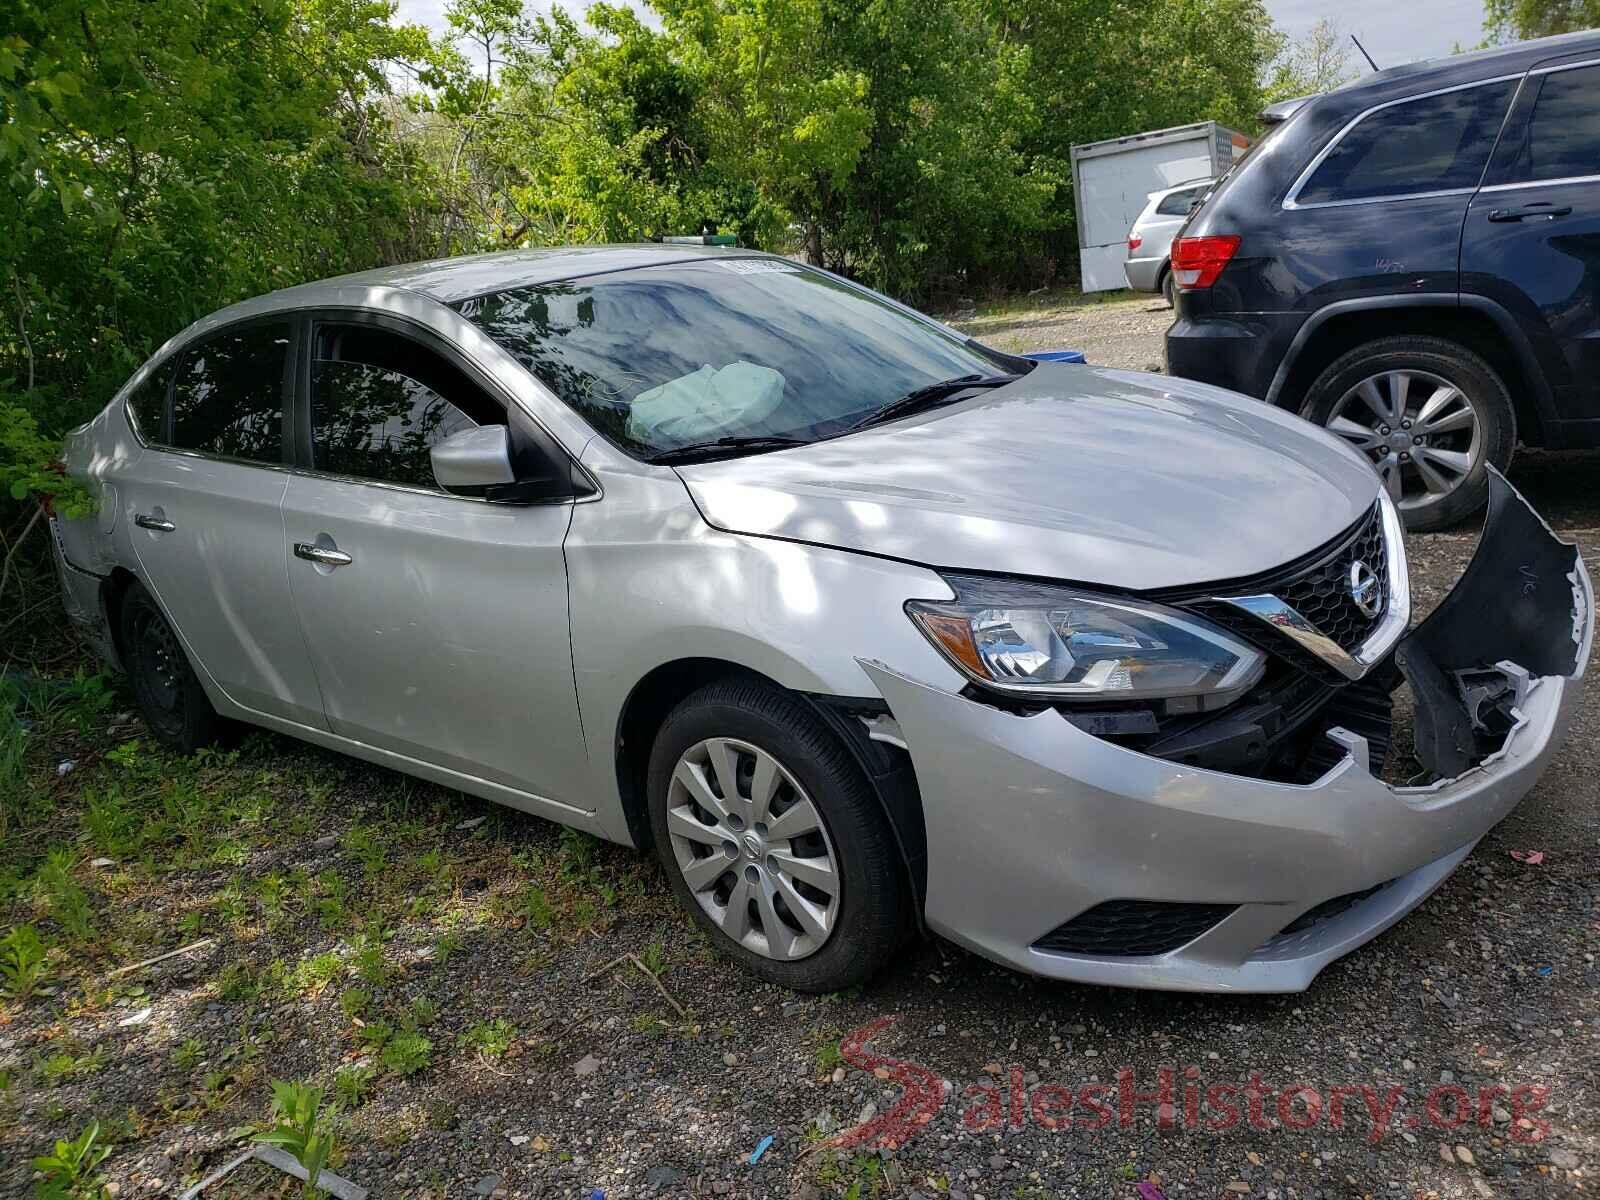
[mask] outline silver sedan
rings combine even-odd
[[[1299,418],[1201,384],[999,354],[854,283],[778,258],[734,250],[660,245],[516,253],[400,267],[289,289],[218,312],[171,339],[69,443],[68,468],[99,494],[99,516],[55,528],[66,609],[129,681],[154,735],[187,752],[239,721],[294,736],[658,854],[676,895],[722,949],[764,978],[805,990],[863,981],[914,931],[931,931],[1033,974],[1140,987],[1290,991],[1420,903],[1529,789],[1559,746],[1579,690],[1592,636],[1592,592],[1583,564],[1497,476],[1483,546],[1456,593],[1414,630],[1397,514],[1363,456]],[[1393,691],[1414,692],[1417,760],[1404,787],[1385,782]]]

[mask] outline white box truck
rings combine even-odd
[[[1147,202],[1150,194],[1182,183],[1220,177],[1252,144],[1247,136],[1210,120],[1198,123],[1073,146],[1070,151],[1080,252],[1081,286],[1086,293],[1126,287],[1123,270],[1129,229]]]

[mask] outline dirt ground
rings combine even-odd
[[[143,745],[122,699],[80,684],[61,705],[35,707],[31,775],[47,805],[5,847],[0,916],[35,923],[52,945],[47,975],[30,1001],[0,1003],[0,1194],[23,1195],[34,1185],[29,1159],[98,1118],[113,1153],[100,1166],[120,1197],[172,1195],[233,1155],[265,1120],[271,1079],[313,1081],[340,1096],[338,1173],[381,1197],[866,1196],[1024,1200],[1057,1196],[1299,1199],[1576,1196],[1600,1187],[1600,991],[1598,695],[1586,699],[1567,745],[1532,794],[1417,913],[1327,970],[1300,996],[1185,996],[1046,983],[1000,969],[938,940],[914,944],[868,989],[814,999],[760,984],[717,956],[675,907],[658,869],[644,856],[274,736],[256,735],[230,753],[183,762]],[[1003,347],[1084,347],[1094,362],[1157,366],[1168,310],[1143,298],[977,313],[969,327]],[[1559,530],[1600,553],[1594,456],[1525,455],[1511,476]],[[1418,602],[1436,603],[1471,555],[1472,533],[1409,538]],[[897,1148],[851,1144],[850,1129],[882,1113],[902,1117]],[[199,942],[193,950],[122,975],[116,968]],[[226,1194],[269,1193],[265,1169]]]

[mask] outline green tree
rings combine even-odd
[[[1484,0],[1484,23],[1491,41],[1501,43],[1578,31],[1600,27],[1600,0]]]
[[[392,135],[393,77],[441,85],[447,64],[422,29],[392,24],[394,4],[381,0],[22,0],[12,5],[0,39],[0,424],[0,480],[14,497],[60,493],[64,485],[45,465],[62,431],[96,411],[149,353],[193,319],[231,301],[289,284],[386,261],[418,257],[435,195],[413,150]],[[0,510],[0,528],[27,528],[28,515]]]

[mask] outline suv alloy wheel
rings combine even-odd
[[[1484,360],[1456,343],[1433,337],[1399,336],[1377,340],[1349,351],[1326,368],[1309,389],[1300,412],[1361,450],[1373,463],[1411,532],[1447,528],[1481,509],[1487,494],[1489,464],[1503,471],[1509,463],[1516,440],[1514,411],[1504,383]]]

